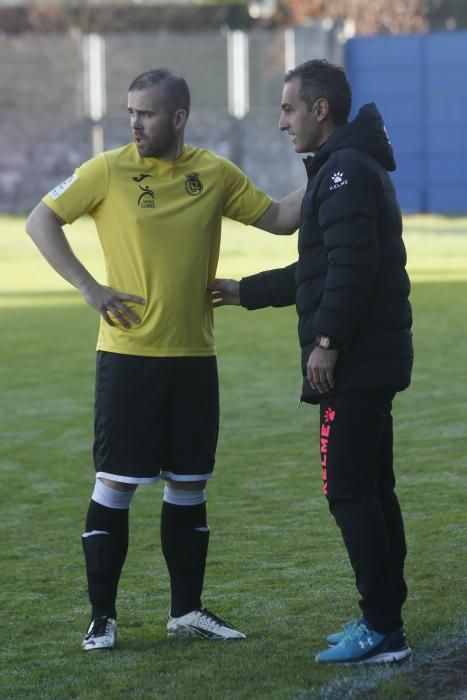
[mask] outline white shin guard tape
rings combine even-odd
[[[205,503],[205,490],[180,489],[171,487],[165,484],[163,500],[168,503],[181,506],[193,506]]]
[[[117,489],[107,486],[101,479],[97,478],[96,479],[94,490],[91,499],[103,506],[114,509],[128,509],[136,489],[126,490]]]

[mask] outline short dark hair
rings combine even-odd
[[[147,71],[137,76],[130,84],[128,91],[131,92],[157,86],[163,91],[168,111],[172,113],[178,109],[184,109],[188,115],[190,108],[190,92],[187,83],[183,77],[177,73],[167,68],[160,68]]]
[[[346,76],[344,69],[340,66],[332,64],[324,59],[315,59],[303,63],[285,74],[285,83],[296,78],[300,81],[300,96],[307,104],[310,109],[315,101],[321,97],[325,98],[329,104],[332,116],[336,124],[342,124],[347,121],[351,106],[351,88]]]

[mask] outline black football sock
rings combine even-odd
[[[171,616],[179,617],[193,610],[201,608],[201,597],[203,585],[209,538],[209,531],[206,524],[206,503],[190,506],[184,506],[176,505],[163,501],[161,516],[161,539],[162,549],[168,568],[171,584]]]
[[[85,558],[89,597],[92,607],[92,617],[105,616],[116,618],[116,600],[118,584],[122,568],[127,554],[129,531],[129,509],[115,509],[106,507],[91,500],[86,518],[85,531],[82,541]]]

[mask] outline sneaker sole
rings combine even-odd
[[[108,650],[109,651],[115,648],[116,644],[112,645],[95,646],[97,645],[90,646],[87,646],[83,645],[82,648],[83,651],[104,651]]]
[[[361,663],[389,663],[398,662],[410,656],[412,652],[411,648],[408,648],[401,650],[390,652],[384,652],[373,657],[369,657],[368,659],[364,659]]]
[[[167,630],[167,636],[170,637],[195,638],[209,639],[209,637],[196,630],[183,627],[171,630]]]
[[[315,657],[315,661],[320,664],[340,664],[344,665],[367,664],[390,663],[398,662],[410,656],[412,652],[411,648],[407,647],[406,649],[388,652],[383,652],[372,657],[349,660],[319,660]]]
[[[244,636],[240,637],[226,637],[210,633],[207,631],[194,628],[181,627],[174,629],[167,629],[167,637],[196,638],[212,641],[219,641],[224,642],[237,641],[245,638]]]

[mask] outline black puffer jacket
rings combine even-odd
[[[406,253],[402,237],[402,220],[394,188],[388,172],[395,169],[393,150],[387,138],[382,119],[374,103],[363,106],[354,121],[336,129],[315,155],[304,160],[309,182],[302,206],[298,244],[299,260],[286,268],[268,271],[244,278],[240,285],[241,304],[249,309],[296,304],[299,320],[299,337],[302,350],[303,390],[302,399],[311,403],[319,402],[319,394],[312,390],[306,378],[306,366],[317,334],[329,335],[341,345],[335,372],[336,392],[359,388],[390,387],[398,391],[407,387],[410,381],[413,356],[411,327],[412,317],[409,300],[410,283],[405,269]]]

